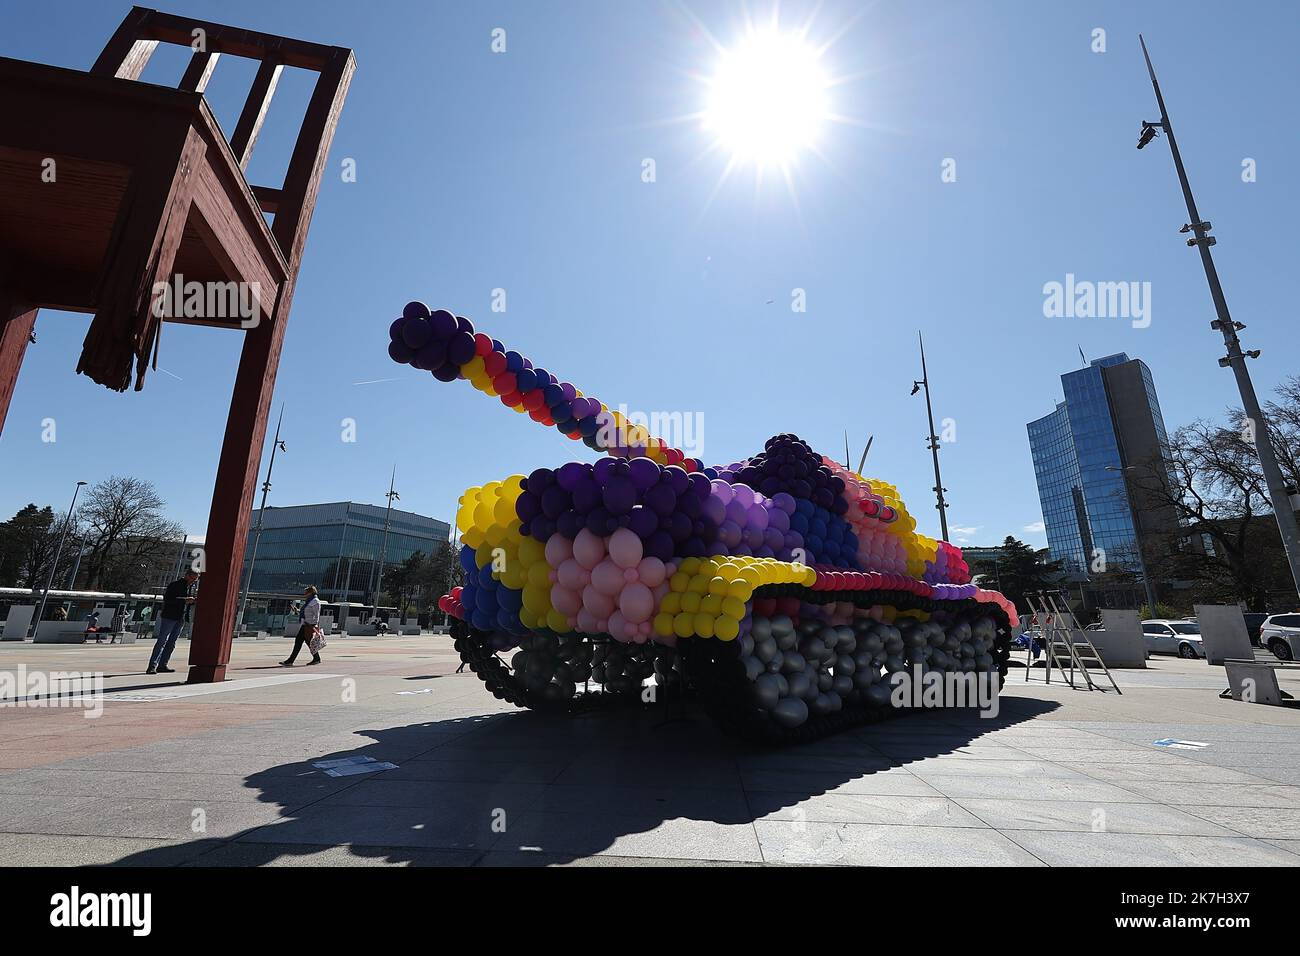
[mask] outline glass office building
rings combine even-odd
[[[329,503],[267,508],[249,590],[259,593],[298,594],[309,584],[315,584],[323,600],[367,602],[371,587],[375,586],[384,534],[386,508],[353,502]],[[405,560],[418,551],[428,555],[450,537],[448,523],[396,508],[392,510],[383,565],[388,568]],[[246,572],[253,548],[260,510],[253,510],[244,566]]]
[[[1150,554],[1150,536],[1176,531],[1177,518],[1141,490],[1143,475],[1165,475],[1168,456],[1167,437],[1151,374],[1145,363],[1120,353],[1092,361],[1088,366],[1061,375],[1064,397],[1053,412],[1027,425],[1032,455],[1051,559],[1062,561],[1065,572],[1088,575],[1094,556],[1104,552],[1106,568],[1142,571],[1142,554]]]

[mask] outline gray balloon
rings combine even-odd
[[[808,720],[809,709],[802,699],[791,697],[781,700],[772,710],[772,718],[783,727],[790,728],[799,726]]]

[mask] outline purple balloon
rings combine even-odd
[[[475,328],[473,324],[468,318],[461,316],[454,316],[458,331],[462,331],[468,333],[472,338],[475,333]]]
[[[658,515],[650,509],[642,505],[638,505],[633,507],[629,514],[628,527],[643,541],[660,529],[660,520]]]
[[[573,498],[573,507],[576,512],[583,515],[587,514],[602,503],[601,490],[592,476],[585,474],[570,488]]]
[[[613,515],[621,515],[630,512],[636,503],[636,489],[629,477],[622,475],[611,474],[602,491],[602,497],[605,508]]]
[[[402,334],[402,330],[406,321],[404,317],[399,317],[390,324],[390,340],[395,341],[399,340]]]
[[[401,341],[395,340],[390,342],[388,349],[388,353],[391,359],[396,362],[405,364],[410,363],[412,356],[411,350]]]
[[[678,465],[669,465],[663,469],[664,474],[668,479],[675,495],[680,497],[685,494],[690,486],[690,481],[689,474],[682,468]]]
[[[428,320],[432,331],[435,338],[445,341],[450,339],[457,332],[457,325],[455,317],[447,310],[437,310],[431,314]]]
[[[732,499],[726,506],[726,515],[728,519],[743,527],[747,522],[747,514],[748,510],[746,506],[736,499]]]
[[[629,463],[629,474],[637,489],[644,492],[659,482],[662,470],[658,464],[647,458],[634,458]]]
[[[674,542],[680,543],[691,537],[694,533],[694,523],[684,514],[680,512],[669,515],[667,531]]]
[[[556,530],[567,538],[575,538],[585,525],[583,518],[575,511],[571,509],[562,513],[556,520]]]
[[[429,339],[416,353],[421,367],[432,371],[447,363],[446,347],[444,343],[435,339]]]
[[[646,490],[644,497],[645,504],[660,515],[668,515],[674,512],[677,506],[677,496],[671,486],[665,483],[659,483]]]
[[[559,385],[563,392],[566,401],[573,402],[576,398],[576,388],[571,383],[565,382],[561,382]]]
[[[704,518],[715,526],[720,524],[727,518],[726,505],[717,497],[711,496],[703,503],[702,510]]]
[[[655,557],[663,561],[670,561],[674,555],[674,546],[672,538],[666,533],[662,531],[657,531],[644,541],[644,555]],[[700,550],[703,550],[702,544]]]
[[[429,323],[423,319],[407,319],[406,324],[402,326],[402,340],[412,349],[419,351],[421,346],[433,335],[433,329],[429,329]]]
[[[455,380],[459,375],[459,367],[455,364],[449,362],[438,368],[432,370],[433,375],[441,382],[450,382]]]
[[[542,511],[547,518],[555,519],[565,511],[569,509],[571,503],[569,494],[560,486],[552,486],[542,493],[541,502]]]
[[[403,317],[407,319],[428,319],[431,313],[428,307],[425,303],[418,301],[411,301],[404,306],[403,313]]]
[[[569,462],[562,466],[556,473],[556,480],[559,486],[567,491],[572,490],[581,480],[589,475],[591,471],[591,466],[578,462]]]
[[[525,490],[515,501],[517,515],[522,522],[529,522],[541,513],[540,495]]]
[[[476,351],[475,339],[471,333],[463,331],[457,331],[447,343],[448,360],[462,367],[473,359]]]

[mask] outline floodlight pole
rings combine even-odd
[[[935,432],[922,334],[918,331],[923,377],[917,384],[924,388],[929,428],[928,446],[932,452],[935,479],[936,507],[939,513],[941,528],[941,539],[946,542],[949,537],[946,515],[947,504],[944,497],[944,489],[941,478],[938,452],[939,448],[938,437]]]
[[[372,585],[372,596],[376,616],[378,609],[378,601],[379,593],[382,588],[382,580],[383,568],[386,558],[386,547],[390,528],[392,504],[395,499],[400,499],[400,495],[395,490],[395,464],[394,464],[391,478],[389,491],[386,495],[388,501],[379,561],[377,578]]]
[[[236,637],[242,632],[251,584],[251,578],[263,529],[267,498],[271,485],[271,479],[276,453],[283,445],[280,435],[284,406],[282,402],[265,481],[262,486],[262,494],[249,562],[245,574],[235,630]]]
[[[77,498],[81,487],[86,485],[87,481],[78,481],[74,489],[74,494],[61,531],[42,596],[41,603],[32,625],[32,635],[34,640],[45,610],[57,565],[60,558],[65,538],[72,519]]]
[[[1198,249],[1216,312],[1212,327],[1221,332],[1227,352],[1219,361],[1220,366],[1232,369],[1248,421],[1252,423],[1257,452],[1294,585],[1300,594],[1300,540],[1294,510],[1280,469],[1277,462],[1268,426],[1257,398],[1245,361],[1248,354],[1255,358],[1257,351],[1243,353],[1237,331],[1245,326],[1232,321],[1210,251],[1215,240],[1208,235],[1211,224],[1203,221],[1199,215],[1149,54],[1140,34],[1139,39],[1160,112],[1160,127],[1166,134],[1191,222],[1183,227],[1195,235],[1187,242]]]

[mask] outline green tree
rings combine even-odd
[[[395,603],[399,611],[401,623],[405,624],[408,609],[424,586],[426,555],[421,551],[416,551],[401,563],[387,568],[384,573],[383,589],[390,598],[395,598]]]
[[[1044,561],[1031,546],[1009,535],[1002,544],[1002,554],[995,560],[977,561],[971,572],[983,578],[985,584],[996,588],[1019,608],[1028,606],[1028,595],[1055,587],[1060,580],[1061,561]]]
[[[56,550],[61,524],[50,506],[39,508],[34,504],[28,504],[18,511],[12,518],[0,525],[0,579],[8,586],[32,589],[43,586]],[[60,559],[60,566],[66,565],[66,560]]]

